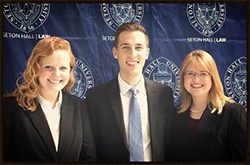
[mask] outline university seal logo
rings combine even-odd
[[[194,3],[190,4],[187,4],[187,16],[190,23],[198,32],[207,37],[209,37],[220,30],[224,23],[226,18],[226,5],[221,3]]]
[[[166,58],[162,57],[159,57],[150,63],[145,69],[143,73],[145,77],[149,77],[148,78],[161,83],[169,86],[172,88],[173,92],[174,101],[178,101],[177,100],[179,96],[178,81],[178,76],[180,71],[178,67],[172,62]]]
[[[246,57],[241,57],[233,62],[228,68],[226,71],[224,78],[224,82],[225,90],[228,96],[235,100],[237,102],[241,104],[245,107],[247,106],[247,101],[246,103],[247,97],[247,69],[246,71],[247,66]]]
[[[72,89],[71,90],[71,94],[72,94],[82,99],[84,99],[86,98],[85,95],[88,89],[94,86],[94,79],[91,71],[87,66],[87,65],[80,60],[76,58],[76,67],[74,71],[75,81],[75,83]]]
[[[130,3],[102,3],[101,6],[101,10],[103,19],[110,28],[115,31],[121,24],[128,22],[135,22],[139,23],[142,21],[144,13],[144,8],[143,4],[139,3],[132,4]]]
[[[22,31],[26,33],[28,33],[35,30],[43,24],[46,20],[49,14],[50,10],[50,4],[46,3],[7,3],[3,5],[3,13],[5,17],[13,26]]]

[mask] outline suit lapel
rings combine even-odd
[[[156,95],[155,89],[153,85],[152,86],[152,82],[148,81],[148,79],[145,79],[145,84],[147,93],[148,109],[149,117],[150,131],[150,135],[152,143],[153,145],[156,139],[157,141],[156,137],[157,135],[156,136],[157,117],[158,113],[157,110],[158,110],[157,106],[157,102],[155,101]],[[153,146],[152,147],[153,149]]]
[[[120,92],[119,88],[118,79],[116,78],[107,86],[107,90],[106,90],[109,101],[117,123],[117,125],[121,135],[124,142],[128,149],[128,147],[126,137],[125,126],[123,120],[123,116],[122,105],[120,96]]]
[[[181,143],[185,144],[189,144],[190,143],[189,140],[190,142],[189,133],[189,128],[190,116],[190,112],[188,111],[181,114],[175,114],[177,115],[176,117],[176,121],[175,126],[173,131],[176,132],[177,132],[177,134],[175,138],[177,139],[181,139]]]
[[[120,92],[119,88],[118,79],[116,78],[107,86],[107,90],[106,90],[109,100],[113,112],[119,129],[124,142],[128,148],[124,123],[122,119],[123,119],[122,105],[120,97]],[[152,144],[157,140],[156,137],[158,135],[156,135],[157,117],[158,112],[157,111],[157,103],[155,102],[156,94],[155,89],[151,82],[147,79],[145,79],[145,83],[147,94],[148,108],[149,114],[150,134],[152,142]]]
[[[42,110],[40,105],[39,104],[35,112],[33,112],[27,111],[29,117],[33,124],[40,136],[43,140],[48,149],[52,156],[53,156],[54,160],[57,160],[57,156],[54,143],[50,129],[44,114]]]
[[[216,115],[212,114],[211,115],[211,110],[207,107],[203,114],[195,131],[194,132],[194,141],[197,141],[203,134],[207,132],[212,125],[214,121],[215,119],[216,121]]]
[[[67,97],[67,95],[63,94],[63,96],[61,108],[60,128],[59,142],[58,151],[58,156],[60,159],[60,154],[61,156],[65,149],[65,148],[68,143],[69,135],[70,137],[70,132],[73,126],[72,127],[73,121],[73,119],[74,105],[70,104],[70,98]]]

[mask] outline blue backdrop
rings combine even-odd
[[[196,49],[202,49],[210,53],[214,58],[217,64],[221,79],[224,85],[225,94],[246,107],[247,77],[246,71],[247,59],[247,5],[239,3],[149,3],[136,3],[132,4],[128,3],[96,3],[92,4],[88,3],[62,3],[58,4],[54,3],[8,3],[3,5],[3,81],[4,87],[3,92],[6,93],[13,91],[16,87],[16,80],[22,73],[26,67],[27,61],[35,44],[42,38],[50,36],[58,36],[67,39],[71,44],[73,52],[76,58],[77,67],[75,71],[76,81],[71,93],[83,99],[84,99],[87,89],[104,83],[112,79],[117,75],[119,70],[117,61],[113,58],[112,51],[114,44],[114,34],[118,26],[125,22],[133,21],[142,24],[148,32],[151,52],[149,58],[146,62],[143,74],[151,79],[164,83],[172,87],[174,94],[175,103],[180,102],[179,92],[177,86],[179,69],[182,61],[187,54]]]

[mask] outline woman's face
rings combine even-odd
[[[54,94],[58,93],[60,91],[68,84],[70,76],[70,56],[68,52],[64,50],[56,50],[52,55],[44,58],[40,60],[39,64],[41,68],[41,72],[38,78],[40,87],[40,93],[43,97],[43,95]]]
[[[202,99],[203,98],[208,99],[208,95],[210,90],[212,86],[212,78],[210,74],[206,68],[201,65],[196,66],[192,63],[188,63],[188,64],[186,67],[184,74],[184,86],[187,91],[191,94],[194,99],[194,97]]]

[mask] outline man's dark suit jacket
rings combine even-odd
[[[189,138],[189,130],[190,110],[188,110],[182,114],[177,115],[174,120],[173,132],[172,145],[172,150],[169,150],[173,161],[241,161],[245,160],[246,156],[247,139],[246,134],[246,113],[244,109],[241,105],[233,103],[234,104],[227,103],[224,107],[221,115],[217,115],[217,111],[211,114],[211,110],[207,107],[198,124],[194,133],[192,141]]]
[[[21,108],[14,97],[8,97],[4,98],[4,138],[3,145],[4,143],[4,158],[8,161],[69,161],[88,160],[96,159],[94,143],[87,110],[83,101],[76,97],[63,92],[61,110],[60,127],[58,151],[57,153],[56,151],[51,132],[44,114],[39,104],[35,112],[28,111]]]
[[[124,123],[122,106],[118,81],[117,76],[115,79],[109,82],[88,90],[86,100],[92,126],[96,148],[98,161],[129,161],[129,152],[127,143]],[[145,78],[145,83],[147,95],[149,117],[150,131],[151,144],[152,152],[152,161],[165,161],[165,150],[169,140],[172,117],[173,105],[173,96],[171,88],[167,86],[153,81]]]

